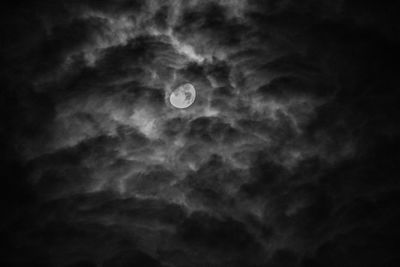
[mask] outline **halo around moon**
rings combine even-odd
[[[182,109],[186,108],[190,106],[194,103],[196,96],[196,91],[193,85],[189,83],[187,83],[178,87],[174,90],[172,92],[169,99],[172,106],[176,107],[177,108]]]

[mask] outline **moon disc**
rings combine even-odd
[[[191,83],[187,83],[185,84],[180,86],[173,91],[170,95],[170,99],[169,99],[172,106],[176,107],[181,109],[186,108],[193,104],[194,101],[196,96],[196,92],[194,87]]]

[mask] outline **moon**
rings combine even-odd
[[[194,103],[196,96],[196,91],[193,85],[189,83],[186,83],[176,88],[170,95],[170,101],[171,105],[177,108],[182,109],[186,108],[190,106]]]

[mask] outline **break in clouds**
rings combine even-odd
[[[2,131],[3,214],[1,236],[4,255],[0,260],[4,266],[96,266],[231,267],[394,266],[399,259],[395,252],[398,236],[399,211],[396,205],[399,200],[397,125],[394,121],[398,107],[396,73],[392,66],[398,59],[398,24],[392,5],[379,6],[370,1],[199,1],[170,0],[166,1],[89,1],[16,1],[2,11],[2,29],[6,38],[2,42]],[[171,91],[188,82],[196,88],[196,99],[190,107],[178,110],[169,103]]]

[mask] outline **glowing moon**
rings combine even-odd
[[[181,109],[186,108],[193,104],[194,101],[196,96],[196,92],[194,87],[191,83],[187,83],[185,84],[180,86],[173,91],[170,95],[170,99],[169,99],[172,106],[176,107]]]

